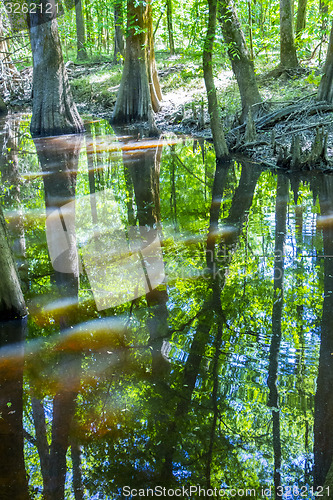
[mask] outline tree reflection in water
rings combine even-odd
[[[317,388],[315,400],[314,439],[314,482],[315,486],[324,486],[326,476],[331,466],[329,481],[327,486],[333,486],[333,472],[332,465],[333,453],[333,437],[332,428],[333,406],[332,386],[333,380],[333,319],[332,315],[333,305],[333,299],[332,295],[333,285],[333,187],[332,177],[324,178],[317,179],[317,185],[320,208],[320,216],[318,219],[318,224],[322,229],[323,234],[324,274],[324,297],[321,321],[321,337]]]
[[[274,466],[274,483],[275,491],[278,492],[281,488],[281,442],[280,419],[280,409],[278,389],[277,385],[278,373],[278,361],[282,332],[281,326],[282,318],[284,294],[284,267],[287,211],[289,192],[289,183],[287,178],[279,173],[277,180],[275,223],[275,248],[274,271],[274,288],[272,318],[272,338],[270,346],[270,350],[268,374],[267,384],[269,388],[268,406],[272,408],[273,432]],[[275,495],[278,497],[282,495]]]
[[[288,176],[262,171],[244,160],[216,166],[213,151],[207,143],[182,140],[136,140],[117,130],[118,138],[107,124],[93,122],[87,125],[86,149],[79,138],[53,138],[35,142],[42,171],[38,169],[22,124],[17,126],[13,173],[2,165],[3,202],[13,240],[22,242],[16,257],[19,266],[26,261],[29,267],[21,268],[30,315],[24,370],[22,343],[7,350],[2,346],[2,411],[15,420],[16,475],[23,480],[18,488],[26,499],[25,467],[32,486],[47,498],[121,498],[124,485],[137,489],[158,486],[199,485],[206,488],[254,488],[259,499],[263,488],[295,483],[298,488],[312,486],[311,462],[314,455],[314,485],[329,484],[332,459],[330,385],[331,362],[330,331],[332,278],[331,180],[325,176],[309,182],[306,176],[290,182],[299,206],[290,199]],[[2,468],[1,482],[11,482],[10,468]],[[5,412],[8,397],[17,410]],[[13,325],[7,325],[8,335],[15,340]],[[10,379],[7,369],[15,363],[16,370]],[[46,236],[41,214],[46,207]],[[26,438],[24,463],[22,459],[23,433]],[[3,456],[10,442],[2,440]],[[11,188],[19,180],[22,189]],[[314,433],[310,433],[315,409]]]
[[[75,194],[78,160],[83,136],[75,136],[50,138],[34,140],[40,164],[42,169],[45,195],[46,219],[46,232],[50,257],[54,272],[54,279],[58,293],[59,300],[65,302],[64,312],[59,315],[60,332],[70,327],[77,321],[79,274],[78,258],[76,248],[75,221],[75,203],[69,203],[75,199]],[[75,403],[79,387],[81,367],[80,356],[63,351],[60,355],[55,357],[54,361],[59,371],[59,365],[66,371],[66,376],[59,379],[55,393],[53,397],[51,443],[48,444],[47,432],[45,420],[45,411],[42,400],[38,396],[38,390],[34,385],[34,380],[31,380],[31,403],[36,435],[36,441],[40,461],[43,480],[43,493],[46,500],[56,500],[64,498],[64,493],[66,473],[66,455],[70,440],[70,431],[75,410]],[[63,211],[62,207],[72,207],[71,211]]]

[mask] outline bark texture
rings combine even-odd
[[[328,12],[329,0],[319,0],[319,8],[321,20],[321,30],[324,31],[326,30],[327,26],[327,20]]]
[[[329,45],[328,47],[326,59],[324,67],[324,73],[321,80],[318,91],[317,97],[319,101],[326,101],[333,104],[333,22],[332,27],[330,35]]]
[[[82,473],[81,452],[81,448],[78,442],[75,438],[71,438],[71,455],[73,467],[73,479],[72,483],[73,483],[74,496],[75,500],[84,500],[84,490]]]
[[[16,216],[9,219],[7,227],[10,238],[9,240],[21,285],[22,292],[25,293],[29,288],[28,266],[26,256],[25,226],[21,200],[21,193],[22,179],[20,173],[19,157],[18,153],[19,149],[19,138],[20,120],[13,115],[9,115],[6,120],[3,137],[4,143],[0,160],[0,168],[2,185],[6,182],[9,187],[4,194],[4,200],[8,205],[16,205]]]
[[[127,28],[128,36],[126,42],[126,47],[125,60],[122,78],[112,119],[113,123],[124,123],[136,120],[147,120],[149,115],[149,104],[156,113],[160,108],[161,93],[157,74],[154,54],[151,9],[150,1],[145,4],[137,3],[133,0],[128,0],[127,7]]]
[[[7,113],[7,107],[1,96],[0,97],[0,115],[3,115]]]
[[[296,48],[294,39],[293,20],[292,8],[292,4],[291,0],[280,0],[280,64],[281,68],[286,69],[294,68],[299,65],[296,52]]]
[[[242,105],[242,111],[241,120],[245,121],[250,107],[262,101],[258,88],[256,80],[253,61],[251,59],[239,21],[232,0],[220,0],[218,5],[218,18],[221,25],[223,36],[228,48],[228,53],[231,63],[233,71],[237,81],[240,93]],[[259,108],[257,106],[257,110],[253,109],[253,116],[255,117]]]
[[[33,137],[42,137],[55,135],[79,133],[83,132],[84,127],[73,100],[64,63],[56,19],[49,20],[45,19],[46,14],[35,13],[30,16],[31,23],[30,36],[33,58],[33,99],[32,116],[30,129]],[[40,1],[46,11],[46,0]]]
[[[5,321],[23,317],[26,316],[27,312],[17,273],[10,248],[7,241],[7,236],[6,225],[1,208],[0,209],[0,271],[1,275],[0,284],[0,321]]]
[[[216,155],[216,158],[219,160],[225,157],[229,154],[222,126],[213,74],[213,66],[212,55],[216,29],[217,0],[208,0],[209,10],[209,15],[207,32],[204,46],[203,57],[203,69],[208,101],[208,110],[210,117],[210,123]]]

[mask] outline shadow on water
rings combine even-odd
[[[66,136],[32,141],[26,136],[27,118],[13,116],[4,125],[1,171],[3,204],[11,244],[29,311],[28,322],[1,322],[1,488],[10,498],[25,498],[29,498],[60,499],[134,498],[155,494],[163,497],[234,496],[238,498],[314,498],[315,488],[331,486],[333,449],[331,389],[332,355],[331,335],[332,261],[332,184],[330,176],[291,177],[263,170],[243,159],[216,165],[212,146],[187,138],[145,139],[141,132],[112,129],[106,122],[88,122],[86,137]]]

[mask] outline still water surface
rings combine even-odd
[[[128,131],[112,129],[108,122],[87,120],[85,137],[61,137],[32,141],[28,132],[29,116],[12,116],[2,123],[1,198],[29,312],[27,325],[2,325],[1,371],[3,394],[1,406],[16,427],[17,444],[2,442],[1,463],[13,446],[20,447],[19,436],[24,436],[24,463],[15,463],[17,477],[25,467],[34,498],[42,499],[43,481],[50,498],[101,499],[160,497],[204,498],[313,498],[316,491],[325,497],[324,479],[331,465],[333,450],[333,334],[332,330],[333,248],[333,177],[313,174],[301,178],[266,171],[242,158],[216,167],[212,145],[189,138],[164,137],[156,141]],[[1,482],[10,481],[11,471],[2,474]]]

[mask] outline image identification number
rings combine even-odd
[[[329,487],[318,486],[317,488],[304,486],[299,488],[295,486],[294,487],[290,486],[278,486],[276,489],[277,496],[282,498],[285,495],[291,495],[294,497],[308,497],[309,491],[313,496],[318,497],[326,496],[328,497],[330,496]]]
[[[29,13],[32,14],[37,13],[54,14],[54,12],[58,13],[58,3],[45,3],[47,4],[39,3],[23,3],[15,2],[17,3],[9,2],[5,2],[5,7],[8,14],[25,14]]]

